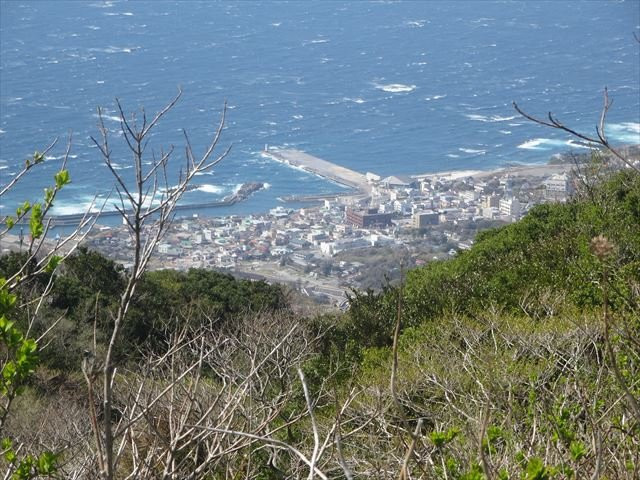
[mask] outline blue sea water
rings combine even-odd
[[[230,106],[221,146],[233,145],[232,153],[211,174],[197,177],[198,189],[185,195],[186,203],[224,197],[245,181],[262,181],[270,186],[245,202],[210,214],[261,212],[278,204],[277,196],[338,191],[340,186],[261,157],[263,145],[294,147],[360,171],[372,171],[382,175],[422,173],[458,169],[483,169],[513,163],[546,162],[552,154],[580,147],[566,135],[533,124],[518,116],[510,104],[514,100],[534,115],[552,111],[567,124],[593,134],[602,105],[602,90],[607,85],[613,102],[607,131],[614,142],[640,143],[640,54],[632,33],[640,34],[640,3],[636,1],[480,1],[346,2],[40,1],[0,1],[0,185],[9,182],[29,155],[60,136],[60,143],[47,161],[0,200],[0,213],[9,213],[21,199],[37,200],[57,169],[68,131],[74,132],[70,169],[73,182],[61,193],[53,212],[61,214],[81,211],[96,194],[104,199],[114,183],[89,137],[98,135],[96,107],[103,106],[116,161],[123,176],[134,174],[114,117],[116,96],[130,112],[142,106],[154,113],[174,96],[179,85],[184,91],[181,101],[159,126],[149,150],[176,145],[175,171],[183,164],[183,128],[187,130],[196,152],[202,152],[216,127],[224,100]]]

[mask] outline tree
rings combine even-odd
[[[55,271],[60,263],[72,253],[94,224],[97,216],[88,215],[91,205],[75,229],[67,236],[52,244],[47,239],[51,224],[45,217],[53,205],[59,191],[71,181],[66,167],[71,147],[71,135],[60,168],[54,176],[54,185],[46,188],[42,202],[25,202],[16,209],[15,217],[9,216],[4,219],[4,226],[0,231],[0,240],[7,237],[15,226],[24,222],[29,214],[29,238],[24,253],[11,256],[2,269],[4,274],[0,278],[0,349],[2,356],[0,363],[0,435],[2,439],[0,447],[3,459],[7,462],[7,474],[17,479],[28,479],[40,475],[47,476],[56,474],[58,458],[57,453],[51,450],[46,450],[39,453],[33,451],[34,446],[16,445],[12,438],[3,436],[14,400],[21,394],[39,362],[41,343],[49,334],[61,317],[36,338],[32,337],[32,330],[45,299],[51,290]],[[57,144],[57,139],[41,152],[36,151],[31,158],[27,159],[23,168],[14,178],[0,189],[0,199],[16,185],[33,168],[43,163],[46,155]],[[28,285],[36,283],[35,293],[24,299],[20,299],[20,293],[25,293]],[[22,329],[17,323],[17,317],[22,314]]]
[[[223,111],[217,129],[204,153],[197,158],[185,131],[185,166],[180,171],[177,179],[170,179],[168,166],[173,154],[173,147],[161,152],[158,158],[153,155],[147,167],[147,148],[152,133],[160,121],[177,103],[183,92],[179,91],[175,98],[149,120],[144,109],[141,113],[142,121],[139,125],[135,115],[127,117],[120,102],[116,99],[120,122],[120,130],[132,157],[133,167],[133,178],[128,181],[115,169],[110,146],[110,134],[103,121],[102,110],[98,108],[100,139],[91,138],[98,148],[106,165],[115,179],[118,204],[114,205],[126,223],[133,246],[132,265],[126,275],[124,290],[121,295],[104,357],[97,359],[95,350],[87,353],[83,367],[89,395],[91,424],[94,432],[96,455],[100,477],[106,480],[115,478],[118,463],[121,458],[123,444],[128,439],[124,435],[129,427],[117,430],[114,424],[114,392],[116,369],[114,355],[123,329],[128,319],[128,313],[137,289],[154,251],[170,225],[176,206],[192,180],[196,175],[211,168],[222,160],[230,151],[230,146],[219,155],[214,156],[225,122],[226,105]],[[101,419],[93,408],[95,386],[102,386]]]

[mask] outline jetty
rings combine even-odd
[[[174,207],[175,211],[184,210],[189,210],[207,208],[228,207],[245,200],[255,192],[264,188],[264,183],[258,182],[243,183],[240,188],[235,192],[218,201],[208,201],[196,203],[183,204],[179,204]],[[119,217],[123,215],[117,210],[104,210],[100,212],[94,212],[60,215],[47,215],[44,220],[49,223],[49,227],[64,226],[75,226],[84,219],[99,214],[100,218]],[[26,215],[14,223],[17,225],[28,225],[30,220],[30,215]],[[0,217],[0,225],[6,224],[7,216]],[[133,215],[132,211],[126,210],[125,215]],[[197,188],[197,185],[191,189]]]
[[[267,157],[303,170],[356,190],[359,193],[369,195],[371,192],[371,187],[365,175],[361,173],[330,162],[311,155],[305,152],[293,149],[279,149],[266,147],[262,154]]]

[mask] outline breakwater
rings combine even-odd
[[[205,208],[228,207],[248,198],[253,193],[264,188],[264,184],[259,182],[249,182],[244,184],[235,192],[218,201],[183,204],[176,205],[174,209],[178,211]],[[70,226],[77,225],[83,218],[98,214],[97,213],[85,213],[61,215],[49,215],[45,218],[45,222],[50,222],[50,227],[63,226]],[[107,210],[99,213],[100,218],[120,217],[121,213],[115,210]],[[16,225],[28,225],[30,220],[29,214],[16,222]],[[0,217],[0,224],[5,224],[6,217]],[[132,211],[125,211],[125,214],[130,215]]]
[[[265,148],[263,155],[278,161],[301,169],[353,189],[362,194],[370,194],[371,188],[365,175],[361,173],[327,161],[298,150],[292,149],[283,149]]]

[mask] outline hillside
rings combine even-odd
[[[407,272],[403,284],[378,292],[352,292],[349,312],[303,319],[293,313],[281,288],[244,280],[205,270],[146,272],[136,290],[116,350],[114,434],[118,445],[117,478],[234,478],[279,479],[311,475],[320,478],[393,478],[501,479],[638,478],[640,473],[640,295],[640,175],[625,170],[599,183],[586,183],[572,202],[538,206],[519,222],[481,233],[470,250]],[[53,273],[41,272],[18,291],[24,305],[39,297],[54,275],[55,282],[33,323],[27,307],[9,309],[17,327],[36,338],[60,317],[20,394],[16,396],[2,434],[14,440],[5,446],[4,467],[19,464],[12,452],[51,450],[53,478],[96,478],[96,451],[85,449],[102,421],[101,394],[89,365],[104,353],[127,278],[122,268],[96,253],[81,248]],[[15,255],[0,258],[0,276],[9,277],[24,260]]]

